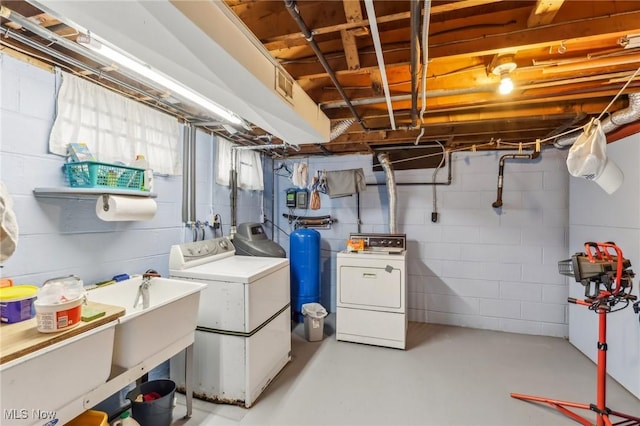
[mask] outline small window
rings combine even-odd
[[[161,174],[180,175],[182,171],[180,132],[180,125],[174,117],[83,79],[67,73],[61,73],[62,80],[56,103],[57,112],[49,141],[49,149],[52,154],[66,155],[68,143],[85,143],[96,158],[102,162],[112,163],[117,161],[129,164],[134,161],[136,155],[144,155],[153,171]]]

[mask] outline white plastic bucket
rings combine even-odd
[[[45,333],[50,333],[65,330],[73,327],[80,323],[81,319],[81,314],[84,297],[79,297],[73,300],[56,304],[43,304],[38,300],[34,301],[37,323],[37,331]]]

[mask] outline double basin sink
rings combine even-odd
[[[145,309],[140,302],[134,307],[143,277],[134,278],[88,291],[87,300],[95,302],[124,307],[127,311],[119,319],[1,365],[0,370],[2,377],[2,410],[12,414],[17,424],[43,424],[41,416],[46,416],[62,409],[103,384],[110,378],[112,366],[127,370],[140,364],[181,340],[192,342],[196,323],[200,292],[205,285],[200,283],[161,278],[151,278],[148,289],[149,303]]]

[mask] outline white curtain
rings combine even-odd
[[[263,171],[259,152],[248,150],[239,150],[237,158],[238,189],[253,190],[261,191],[264,189],[263,176]],[[231,149],[235,144],[225,138],[217,137],[217,154],[216,177],[216,183],[226,186],[230,185],[229,181],[231,168]]]
[[[85,143],[97,161],[109,163],[120,162],[131,165],[137,155],[144,155],[151,169],[160,174],[178,175],[182,173],[180,126],[175,118],[76,76],[63,72],[61,85],[57,100],[57,113],[49,140],[49,151],[56,154],[67,155],[67,143]]]

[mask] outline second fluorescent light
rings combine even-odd
[[[177,82],[152,69],[150,66],[117,51],[89,36],[82,35],[77,38],[77,42],[91,49],[99,54],[121,66],[130,70],[139,75],[160,85],[171,92],[192,102],[223,119],[233,124],[242,125],[242,119],[235,114],[227,110],[210,100]]]

